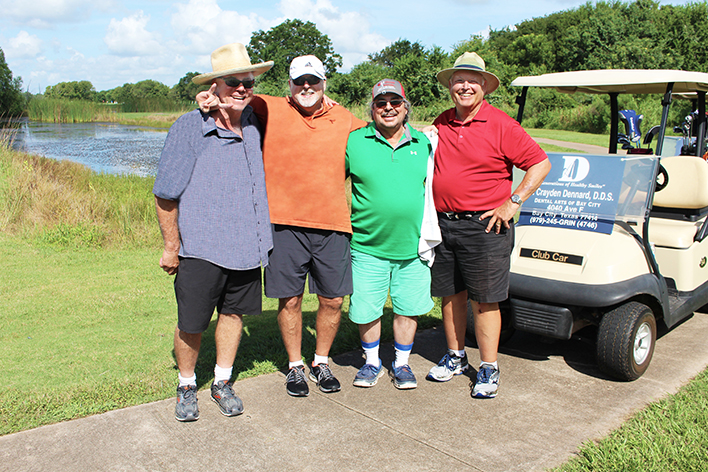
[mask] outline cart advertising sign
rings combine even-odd
[[[566,228],[611,234],[620,200],[626,161],[618,156],[573,155],[548,153],[552,168],[542,185],[522,206],[517,225],[530,225]]]

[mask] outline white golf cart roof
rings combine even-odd
[[[637,94],[665,94],[668,83],[673,83],[673,93],[679,94],[699,91],[708,92],[708,73],[676,70],[605,69],[607,70],[591,70],[550,73],[537,76],[521,76],[511,82],[511,86],[552,88],[560,92],[572,94],[578,92],[593,94],[620,93]]]

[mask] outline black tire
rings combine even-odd
[[[600,322],[597,339],[597,362],[600,369],[608,375],[623,381],[632,381],[642,376],[650,364],[653,355],[657,333],[656,321],[652,310],[647,306],[638,302],[629,302],[605,314]]]
[[[511,309],[508,301],[500,303],[499,304],[502,317],[502,328],[500,333],[499,346],[501,346],[507,342],[514,334],[515,330],[511,324]],[[476,340],[474,318],[470,300],[467,300],[467,323],[466,336],[471,346],[477,348],[478,345]]]

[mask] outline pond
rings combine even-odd
[[[92,123],[76,124],[44,123],[23,121],[14,139],[13,148],[52,159],[73,161],[84,165],[97,172],[112,174],[133,174],[143,176],[154,176],[167,133],[165,130],[108,123]]]

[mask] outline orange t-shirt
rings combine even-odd
[[[263,144],[263,154],[270,219],[275,224],[339,231],[348,233],[352,232],[345,190],[345,154],[349,133],[367,124],[340,106],[325,107],[310,117],[302,116],[289,97],[275,97],[258,95],[250,102],[261,123],[265,125]]]

